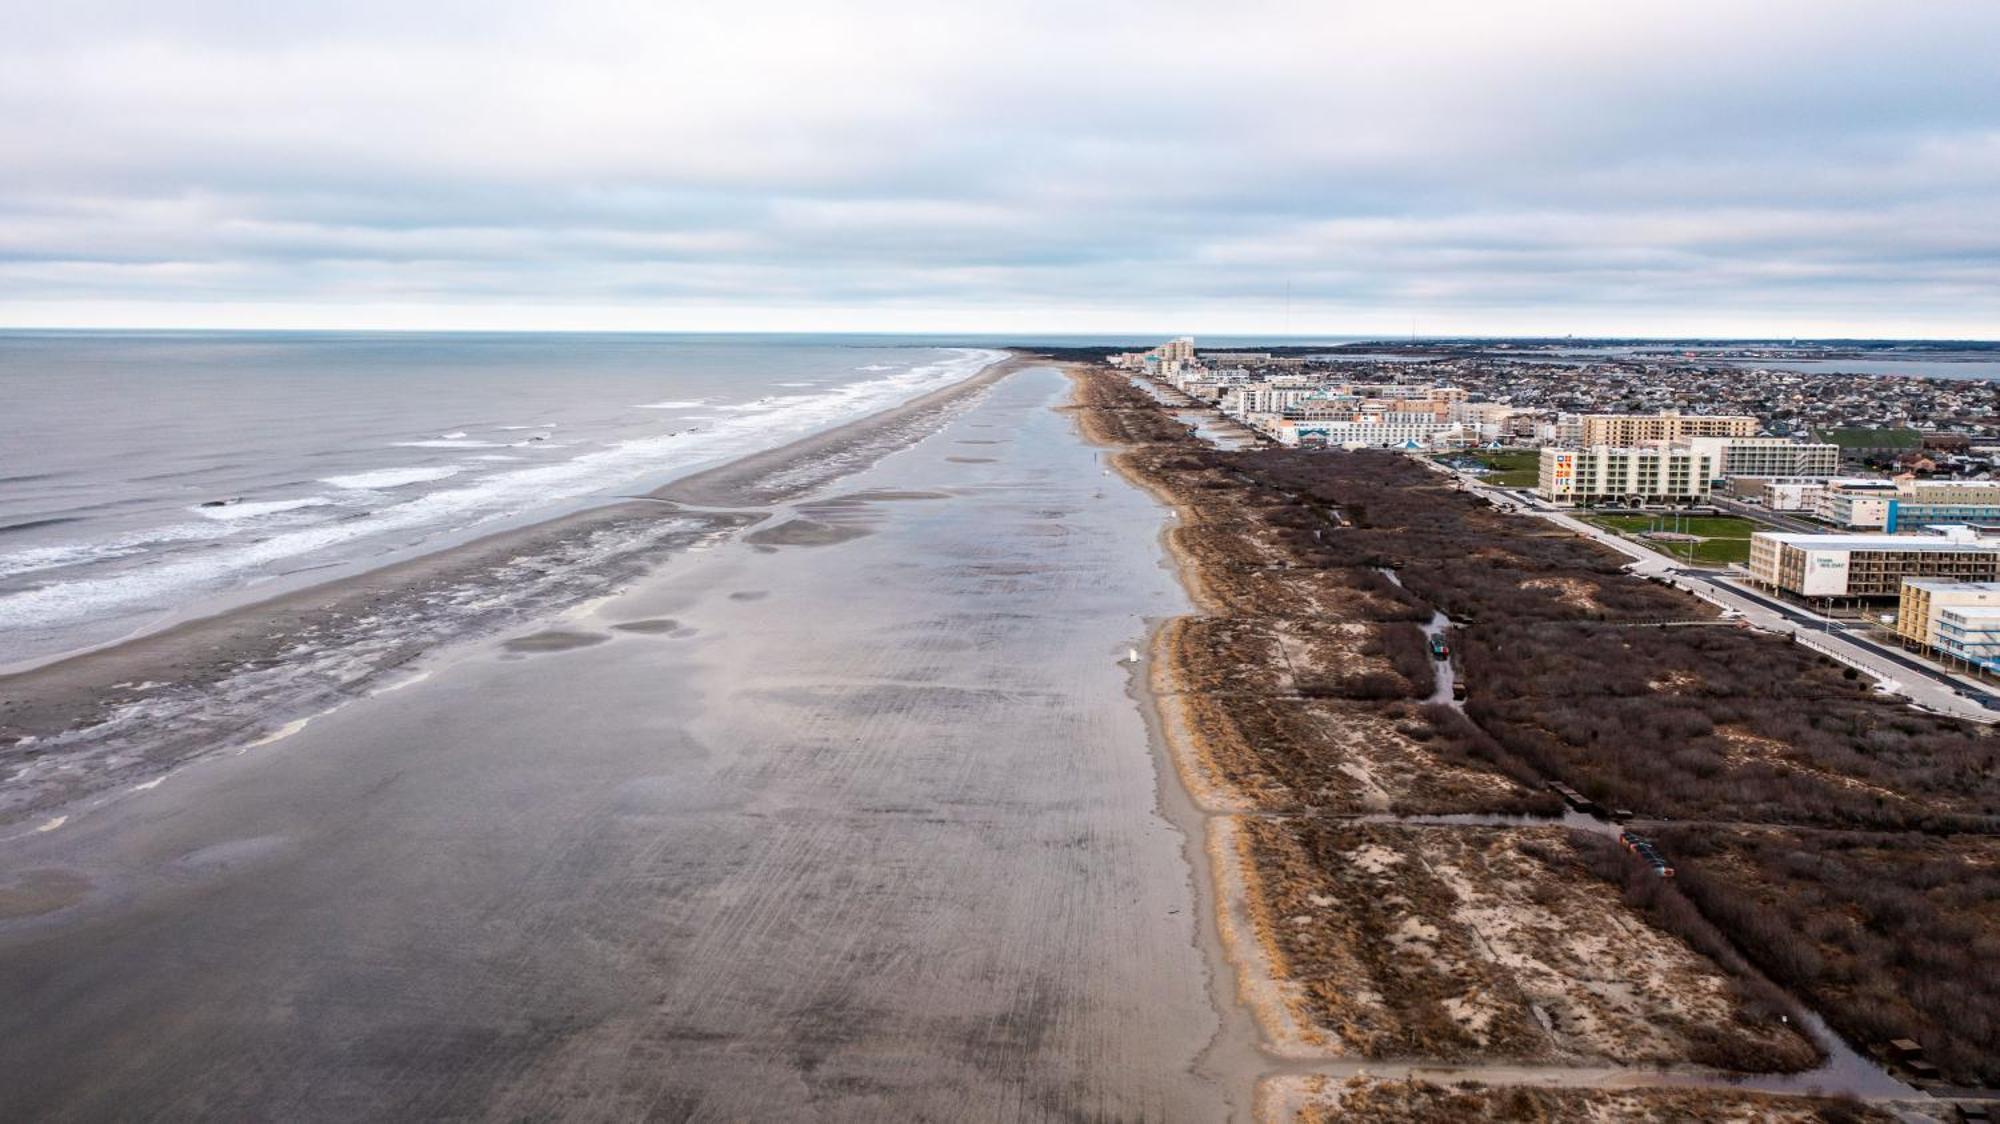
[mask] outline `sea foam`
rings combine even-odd
[[[183,603],[189,594],[290,563],[302,555],[384,535],[400,537],[458,530],[558,504],[653,485],[698,466],[765,448],[880,410],[968,377],[1003,356],[998,351],[964,348],[946,359],[812,394],[765,398],[699,431],[679,431],[623,441],[551,463],[491,472],[466,483],[431,490],[374,510],[365,519],[334,520],[293,528],[101,577],[85,577],[0,596],[0,624],[52,625],[91,618],[122,607]],[[323,478],[324,483],[343,489],[384,491],[456,476],[461,465],[404,467]],[[213,538],[218,528],[210,522],[205,535]]]
[[[341,488],[375,490],[390,489],[448,478],[463,470],[454,464],[445,466],[392,468],[341,476],[322,478],[321,482]]]
[[[258,518],[308,508],[330,505],[334,500],[323,496],[310,496],[296,499],[229,503],[217,506],[200,506],[190,510],[204,518],[224,522],[233,522]]]

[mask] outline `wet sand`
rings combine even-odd
[[[237,756],[211,757],[74,822],[4,844],[11,903],[49,907],[0,922],[0,1119],[146,1116],[239,1118],[1213,1120],[1246,1113],[1250,1076],[1232,1062],[1215,999],[1188,840],[1162,813],[1163,781],[1123,657],[1187,601],[1159,558],[1160,507],[1106,470],[1106,453],[1077,439],[1058,372],[1037,366],[994,384],[932,436],[837,484],[800,484],[767,520],[865,531],[717,537],[594,604],[428,661],[421,683],[360,699]],[[701,498],[742,500],[737,481],[709,479]],[[991,463],[952,459],[974,440]]]
[[[763,510],[692,510],[671,499],[729,509],[757,508],[795,497],[859,469],[932,430],[1024,362],[1018,356],[990,366],[977,375],[865,418],[686,477],[652,494],[485,536],[456,546],[193,619],[111,646],[0,676],[0,840],[9,825],[156,776],[216,747],[249,742],[286,722],[374,689],[426,652],[466,635],[492,631],[612,590],[687,547],[765,519]]]

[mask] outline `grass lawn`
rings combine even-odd
[[[1732,562],[1747,562],[1751,535],[1757,526],[1748,519],[1731,516],[1691,516],[1676,520],[1670,516],[1606,515],[1582,515],[1583,520],[1626,536],[1642,539],[1651,549],[1693,561],[1719,565]],[[1672,540],[1644,539],[1644,533],[1655,529],[1700,536],[1701,541],[1693,543]]]
[[[1719,538],[1707,539],[1695,544],[1693,555],[1695,561],[1720,565],[1728,563],[1747,563],[1750,555],[1750,540],[1746,538]]]
[[[1690,516],[1677,519],[1670,515],[1659,516],[1617,515],[1589,515],[1584,517],[1588,521],[1624,534],[1636,534],[1655,529],[1680,532],[1708,538],[1743,539],[1747,541],[1757,526],[1750,519],[1733,516]]]
[[[1470,450],[1443,458],[1452,463],[1474,463],[1489,470],[1482,478],[1483,482],[1502,487],[1534,487],[1539,481],[1539,449],[1507,449],[1503,450]]]

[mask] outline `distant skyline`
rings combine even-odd
[[[213,0],[167,5],[101,0],[37,6],[6,0],[0,61],[0,326],[1052,333],[2000,338],[2000,3],[1692,3],[1114,4],[735,3],[725,7],[500,1],[312,6]]]

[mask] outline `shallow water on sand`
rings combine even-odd
[[[705,465],[770,448],[950,384],[1001,358],[994,350],[868,337],[466,333],[0,332],[0,663],[35,663],[203,613],[337,569],[352,571],[649,489]]]
[[[1158,557],[1159,509],[1112,474],[1053,406],[1067,391],[1054,370],[1032,369],[1001,383],[938,434],[801,504],[804,530],[697,551],[587,611],[438,662],[424,682],[352,704],[271,745],[199,764],[59,830],[6,844],[5,870],[63,871],[92,885],[77,905],[0,925],[0,1117],[165,1115],[305,1119],[426,1116],[713,1119],[1221,1119],[1229,1107],[1199,1058],[1217,1028],[1182,837],[1158,814],[1155,763],[1119,657],[1143,642],[1147,619],[1184,611],[1184,597]]]

